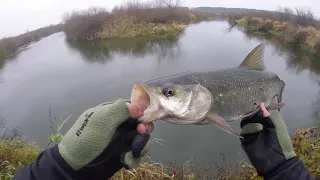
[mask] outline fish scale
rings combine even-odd
[[[205,87],[210,91],[213,97],[213,102],[212,107],[213,111],[223,117],[228,121],[238,120],[244,117],[245,114],[254,111],[258,106],[259,102],[265,102],[266,107],[271,103],[275,96],[279,94],[283,90],[282,82],[278,76],[271,72],[267,71],[257,71],[248,69],[240,68],[230,68],[232,69],[218,70],[220,71],[193,74],[190,79],[195,83],[196,82]]]

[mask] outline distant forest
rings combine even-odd
[[[255,9],[239,8],[233,8],[217,7],[195,7],[197,8],[192,8],[192,10],[203,12],[206,12],[218,14],[229,14],[240,13],[257,12],[261,12],[274,13],[273,11],[261,10]]]

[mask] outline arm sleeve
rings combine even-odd
[[[273,172],[264,176],[264,179],[267,180],[314,180],[314,179],[309,172],[307,172],[302,161],[295,157],[287,161],[281,165]]]
[[[61,156],[57,146],[44,150],[40,155],[39,155],[37,159],[33,164],[26,166],[16,173],[14,180],[44,180],[42,179],[49,180],[79,180],[92,179],[94,180],[107,179],[113,176],[121,167],[120,165],[110,163],[106,169],[92,168],[86,168],[76,171],[71,168]]]

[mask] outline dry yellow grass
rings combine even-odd
[[[156,39],[158,38],[162,38],[173,37],[175,36],[182,30],[187,26],[183,24],[171,23],[162,24],[158,23],[147,23],[143,22],[139,23],[135,23],[135,18],[131,17],[121,17],[123,18],[118,18],[113,21],[110,22],[110,21],[105,24],[104,25],[102,31],[98,32],[97,36],[101,39],[122,38],[144,37],[148,37]],[[93,36],[92,38],[93,40],[97,37]]]
[[[150,160],[146,161],[148,162],[144,162],[139,165],[140,166],[134,169],[128,170],[127,170],[123,168],[112,177],[111,180],[151,180],[155,179],[168,180],[174,179],[174,176],[172,176],[168,175],[165,171],[166,171],[165,167],[161,164],[159,163],[153,162]]]
[[[0,179],[11,179],[16,172],[18,170],[25,165],[30,164],[34,161],[40,152],[40,148],[33,143],[25,143],[19,140],[9,140],[11,141],[4,140],[0,140]]]

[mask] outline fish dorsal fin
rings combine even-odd
[[[243,67],[256,70],[261,70],[261,71],[265,69],[264,60],[264,51],[265,47],[263,43],[260,44],[250,52],[240,65],[240,67]]]

